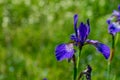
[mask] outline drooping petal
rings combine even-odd
[[[77,30],[77,28],[78,16],[76,13],[74,16],[74,28],[76,37],[78,37]]]
[[[99,52],[102,53],[105,58],[108,59],[110,55],[110,48],[106,45],[95,40],[86,40],[87,43],[94,45]]]
[[[106,59],[108,59],[110,55],[110,49],[107,45],[100,43],[96,43],[95,47],[96,47],[98,51],[102,53]]]
[[[85,24],[81,22],[80,26],[79,27],[79,39],[82,45],[84,43],[86,39],[88,34],[87,35],[87,30],[88,30],[86,25]]]
[[[63,44],[58,45],[55,50],[56,59],[59,61],[61,61],[65,59],[69,59],[72,58],[72,57],[74,53],[75,52],[73,48],[73,44],[72,43],[66,44],[63,43]]]

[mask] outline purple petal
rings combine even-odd
[[[102,53],[106,59],[108,59],[110,55],[110,49],[107,45],[100,43],[96,43],[95,47],[96,47],[98,51]]]
[[[108,29],[110,34],[114,35],[118,32],[120,32],[120,24],[118,22],[114,22],[110,24],[109,23]]]
[[[120,5],[118,5],[118,10],[120,10]]]
[[[86,40],[86,42],[95,46],[98,51],[102,53],[105,58],[108,59],[110,55],[110,48],[106,45],[95,40]]]
[[[73,44],[72,43],[66,44],[63,43],[63,44],[58,45],[55,50],[56,59],[59,61],[61,61],[65,59],[69,59],[72,58],[72,57],[74,53]]]
[[[111,23],[111,19],[107,19],[109,20],[105,21],[109,24]]]
[[[88,44],[95,44],[99,42],[96,40],[91,40],[87,39],[86,42]]]
[[[86,25],[82,23],[81,23],[79,27],[79,39],[81,43],[85,43],[84,42],[86,39],[88,35],[87,31],[88,29]]]
[[[70,37],[70,39],[76,42],[78,42],[78,39],[75,34],[71,34]]]
[[[77,30],[77,28],[78,16],[76,13],[74,16],[74,28],[76,36],[78,37]]]
[[[87,21],[87,25],[86,23],[87,29],[87,35],[89,35],[90,31],[90,23],[88,18]]]
[[[112,14],[114,16],[120,16],[120,13],[118,11],[114,10]]]
[[[45,80],[47,80],[47,78],[42,79]]]

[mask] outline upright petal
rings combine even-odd
[[[61,61],[65,59],[69,59],[72,58],[72,57],[74,53],[73,44],[72,43],[66,44],[63,43],[63,44],[58,45],[55,50],[56,59],[59,61]]]
[[[78,16],[76,13],[74,16],[74,28],[76,37],[78,37],[77,30],[77,28]]]
[[[86,42],[95,46],[98,51],[102,53],[105,58],[108,59],[110,55],[110,48],[106,45],[95,40],[86,40]]]
[[[90,31],[90,23],[88,18],[87,21],[87,25],[86,23],[87,29],[87,35],[89,35]]]
[[[87,21],[88,26],[90,26],[90,23],[88,18]]]
[[[79,39],[82,45],[84,43],[86,39],[88,34],[87,33],[87,28],[85,24],[81,22],[81,23],[79,27]]]

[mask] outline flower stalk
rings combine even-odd
[[[73,59],[72,57],[74,67],[73,70],[74,72],[73,75],[74,73],[73,80],[76,80],[77,74],[77,68],[76,63],[76,59],[75,55],[73,55]]]
[[[110,64],[112,60],[114,55],[115,49],[115,37],[116,36],[112,35],[112,46],[110,55],[109,62],[110,60]]]
[[[115,48],[115,37],[116,36],[112,35],[112,49],[111,47],[110,57],[108,63],[108,76],[107,80],[111,79],[110,78],[110,72],[111,66],[111,62],[114,56]]]
[[[79,52],[78,56],[77,65],[78,73],[80,70],[80,57],[82,49],[81,45],[80,47],[79,45]]]

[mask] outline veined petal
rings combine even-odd
[[[105,58],[108,59],[110,55],[110,48],[106,45],[95,40],[86,40],[86,42],[95,46],[98,51],[102,53]]]
[[[74,28],[76,37],[78,37],[77,30],[77,28],[78,16],[76,13],[74,16]]]
[[[65,44],[64,43],[59,45],[58,45],[55,50],[56,59],[59,61],[61,61],[65,59],[69,59],[72,58],[73,55],[75,51],[74,51],[73,47],[73,43]]]

